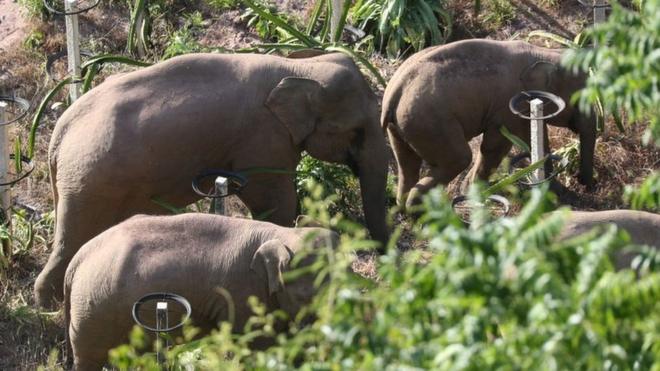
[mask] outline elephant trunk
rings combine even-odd
[[[389,237],[389,232],[386,223],[386,190],[388,158],[387,149],[383,135],[376,133],[379,135],[371,135],[365,140],[358,164],[359,176],[361,192],[366,223],[372,239],[381,243],[380,251],[383,252],[387,244]]]

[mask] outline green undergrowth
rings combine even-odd
[[[553,198],[543,190],[533,190],[519,216],[492,220],[484,210],[473,211],[469,226],[464,225],[453,212],[443,192],[438,189],[430,193],[424,202],[425,213],[417,227],[417,238],[429,241],[428,249],[401,254],[392,248],[375,262],[378,280],[368,280],[348,270],[356,256],[355,251],[372,247],[362,229],[338,216],[327,213],[327,201],[305,201],[313,218],[341,232],[341,246],[335,251],[323,249],[316,266],[319,275],[331,279],[307,310],[313,312],[317,319],[305,328],[295,321],[288,334],[274,334],[272,324],[281,313],[265,313],[259,304],[253,303],[257,316],[244,334],[231,334],[229,324],[224,324],[210,336],[173,348],[167,355],[172,368],[284,370],[293,369],[497,369],[660,369],[660,276],[657,271],[660,259],[648,250],[634,261],[638,276],[632,270],[614,271],[611,254],[627,245],[625,235],[612,227],[560,242],[556,237],[567,215],[566,210],[545,214],[554,209]],[[114,364],[123,368],[141,366],[145,369],[157,369],[153,355],[138,356],[136,348],[141,338],[138,331],[132,336],[132,345],[122,346],[111,353]],[[257,335],[274,336],[277,344],[265,350],[249,349],[249,341]],[[479,190],[472,188],[471,197],[479,200]],[[312,189],[313,196],[321,196],[322,190]]]

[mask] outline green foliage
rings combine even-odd
[[[276,43],[263,44],[259,47],[265,48],[267,52],[278,49],[293,50],[311,48],[333,52],[340,52],[349,56],[369,71],[383,87],[387,84],[376,67],[356,49],[354,49],[340,43],[337,35],[328,42],[327,40],[330,23],[329,17],[326,16],[322,23],[321,32],[314,32],[317,23],[320,19],[323,4],[329,4],[329,0],[319,0],[318,6],[309,24],[305,30],[301,31],[293,25],[289,24],[285,18],[273,13],[263,5],[253,0],[240,0],[253,12],[270,25],[267,26],[278,30],[272,34],[281,36]],[[343,11],[339,24],[342,25],[345,23],[347,12]]]
[[[349,12],[352,21],[368,34],[373,35],[376,48],[381,51],[385,51],[389,57],[395,58],[409,51],[413,52],[418,51],[428,46],[441,44],[445,43],[451,34],[452,26],[452,17],[447,7],[446,1],[416,0],[409,1],[401,0],[357,0]]]
[[[515,9],[510,0],[488,0],[486,4],[487,8],[481,16],[482,21],[489,25],[490,27],[495,28],[501,27],[512,21],[516,17]]]
[[[626,111],[632,121],[650,120],[650,126],[644,140],[649,141],[654,137],[658,145],[660,142],[660,0],[649,0],[644,2],[640,12],[631,11],[615,3],[608,21],[597,25],[586,31],[587,35],[594,40],[597,48],[568,51],[563,63],[576,70],[588,71],[593,68],[593,73],[587,81],[587,87],[579,95],[578,101],[582,110],[586,112],[599,98],[606,112]]]
[[[652,211],[660,212],[660,172],[655,171],[637,188],[630,186],[626,186],[624,196],[625,201],[629,203],[633,209],[646,209]]]
[[[562,63],[576,70],[592,71],[587,81],[587,87],[578,94],[577,99],[582,110],[586,112],[591,104],[600,101],[604,111],[613,113],[619,123],[618,112],[624,110],[631,121],[649,121],[649,127],[644,136],[644,141],[660,145],[660,0],[648,0],[639,3],[639,12],[629,10],[615,3],[607,21],[596,25],[586,31],[587,35],[594,40],[597,48],[573,50],[568,53]],[[639,190],[635,191],[629,186],[626,191],[626,199],[635,208],[657,209],[660,202],[660,177],[656,171],[643,183]]]
[[[44,5],[42,0],[18,0],[18,4],[24,9],[25,9],[30,17],[35,17],[42,18],[49,17],[50,13]]]
[[[11,225],[0,224],[0,239],[3,243],[7,243],[9,247],[8,252],[0,247],[0,267],[6,268],[11,261],[19,260],[33,253],[33,248],[35,244],[46,245],[52,235],[54,226],[54,212],[44,214],[37,218],[29,214],[23,209],[13,209],[11,213]]]
[[[324,162],[308,155],[304,155],[296,170],[296,186],[298,197],[301,202],[310,196],[310,185],[314,184],[318,184],[322,185],[324,192],[318,198],[325,199],[333,195],[330,202],[331,210],[336,213],[342,213],[345,215],[355,215],[361,204],[359,193],[359,183],[357,179],[345,165],[341,165]],[[307,211],[302,203],[301,208],[304,215]]]
[[[237,7],[239,2],[239,0],[206,0],[207,3],[212,7],[218,10],[222,10],[233,9]]]
[[[315,267],[329,281],[311,306],[317,318],[311,325],[303,327],[296,320],[288,336],[271,333],[273,317],[261,311],[245,335],[232,334],[227,323],[209,337],[173,349],[167,357],[174,368],[223,369],[419,369],[657,369],[660,365],[660,276],[655,270],[658,264],[645,264],[638,277],[631,271],[614,272],[610,256],[625,243],[622,236],[612,227],[560,242],[555,240],[568,211],[562,210],[549,214],[553,203],[542,190],[535,189],[519,216],[490,220],[491,215],[482,209],[472,213],[470,226],[466,227],[453,212],[443,192],[437,188],[425,198],[426,212],[419,225],[418,237],[429,241],[429,251],[413,251],[402,257],[393,248],[376,262],[378,281],[367,280],[347,271],[354,258],[353,251],[374,246],[365,240],[363,231],[340,217],[329,215],[326,201],[305,200],[313,218],[342,233],[339,251],[323,250]],[[247,345],[254,335],[254,329],[276,337],[276,345],[265,350],[248,349]],[[123,368],[145,363],[144,359],[124,351]],[[473,198],[481,192],[477,188],[470,190]],[[317,196],[322,193],[316,188],[309,193]]]

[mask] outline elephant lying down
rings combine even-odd
[[[137,216],[109,229],[86,243],[73,258],[66,272],[64,292],[65,314],[76,370],[100,370],[106,361],[109,349],[128,341],[128,335],[134,324],[131,314],[132,304],[146,294],[156,292],[171,292],[185,297],[191,303],[193,324],[207,333],[221,321],[228,319],[228,303],[215,289],[221,287],[228,291],[232,298],[235,311],[234,331],[242,330],[251,313],[246,301],[249,296],[255,296],[271,310],[282,309],[292,318],[302,306],[310,301],[316,291],[312,277],[304,275],[291,282],[284,282],[282,276],[294,255],[304,248],[307,234],[314,233],[313,248],[337,245],[338,237],[334,232],[319,228],[285,228],[270,223],[205,214],[186,214],[175,216]],[[299,264],[305,265],[313,263],[313,255],[306,255]]]
[[[560,237],[564,239],[577,236],[587,232],[596,227],[603,226],[607,224],[615,224],[618,228],[626,231],[629,235],[631,239],[631,243],[638,245],[646,245],[660,249],[660,215],[648,212],[628,210],[609,210],[607,211],[587,212],[575,211],[571,212],[570,216],[563,228]],[[616,258],[615,264],[617,269],[629,268],[631,262],[634,257],[633,253],[621,253]]]

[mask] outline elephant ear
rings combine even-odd
[[[284,288],[284,284],[282,274],[286,269],[292,257],[292,252],[283,243],[278,240],[269,240],[260,246],[254,254],[249,268],[256,273],[262,280],[267,281],[269,295],[282,291]]]
[[[314,131],[315,123],[318,116],[318,109],[322,100],[323,89],[319,82],[307,78],[286,77],[271,91],[266,101],[266,106],[279,120],[287,129],[296,145],[300,144],[306,137]]]
[[[558,69],[557,65],[548,61],[540,60],[531,64],[524,69],[520,76],[520,79],[523,87],[527,90],[552,90],[551,87],[554,81],[554,76]]]

